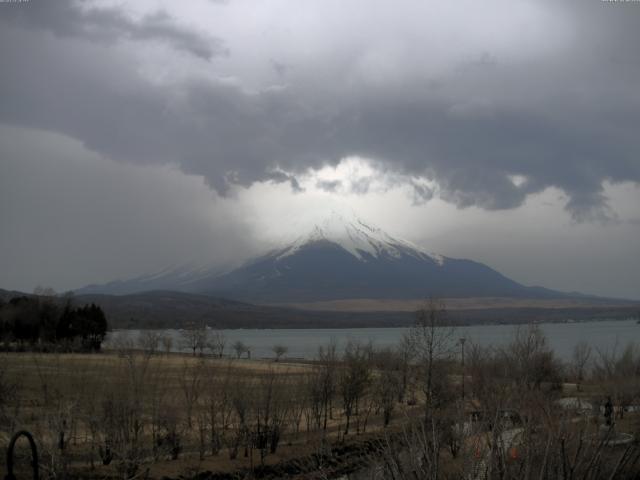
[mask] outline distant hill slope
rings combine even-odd
[[[410,326],[415,320],[415,311],[420,305],[416,301],[414,310],[394,311],[369,311],[363,312],[302,310],[291,308],[262,306],[216,298],[204,295],[165,291],[154,291],[129,295],[82,295],[75,298],[76,303],[95,303],[103,307],[112,328],[184,328],[190,325],[203,323],[216,328],[342,328]],[[638,313],[640,303],[624,302],[602,305],[597,302],[554,308],[541,301],[540,306],[484,307],[474,304],[459,308],[449,309],[448,316],[452,321],[463,323],[512,323],[564,321],[568,319],[578,320],[628,318]]]
[[[128,295],[112,295],[94,294],[78,295],[73,299],[76,304],[96,303],[102,307],[106,314],[110,328],[156,329],[171,328],[184,328],[194,324],[198,325],[203,323],[213,328],[342,328],[410,326],[415,320],[415,311],[419,306],[419,301],[414,301],[415,308],[411,310],[410,301],[406,301],[401,311],[357,311],[341,310],[329,311],[307,310],[285,307],[255,305],[197,294],[169,291],[152,291]],[[562,301],[556,308],[548,301],[522,303],[516,302],[512,305],[493,303],[486,305],[475,303],[460,305],[452,304],[452,308],[448,310],[448,317],[453,321],[467,324],[480,323],[501,323],[508,324],[529,322],[628,318],[637,314],[640,309],[640,302],[624,302],[603,304],[599,302],[578,302],[573,305]],[[12,297],[26,295],[23,292],[0,290],[0,297],[5,301]]]
[[[355,217],[348,218],[334,212],[294,242],[225,274],[205,268],[172,270],[145,277],[81,289],[77,293],[108,293],[123,294],[155,289],[176,290],[258,303],[312,302],[360,298],[383,299],[411,299],[431,296],[452,297],[566,298],[571,295],[538,287],[528,287],[506,277],[486,265],[470,260],[450,258],[428,252],[406,241],[395,238]]]
[[[11,290],[0,289],[0,300],[6,302],[12,298],[22,296],[30,296],[31,294],[24,293],[19,291]]]
[[[116,280],[103,284],[94,284],[83,287],[74,291],[78,294],[98,294],[121,295],[153,291],[183,291],[187,292],[192,291],[191,285],[202,278],[213,278],[219,276],[222,272],[218,268],[206,266],[194,265],[185,265],[172,268],[167,268],[155,273],[122,280]]]
[[[377,313],[326,312],[306,311],[288,308],[262,306],[216,298],[205,295],[166,291],[153,291],[128,295],[112,295],[92,294],[78,295],[75,301],[79,303],[95,303],[103,307],[112,328],[185,328],[191,325],[205,324],[217,328],[329,328],[385,326],[400,326],[412,324],[414,313],[402,312],[381,314]]]

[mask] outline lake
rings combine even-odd
[[[319,346],[326,345],[333,340],[337,343],[339,348],[344,347],[349,340],[364,342],[371,342],[378,347],[396,346],[406,332],[407,328],[348,328],[344,329],[222,329],[226,342],[225,354],[232,354],[231,345],[238,340],[250,347],[252,358],[273,357],[272,346],[277,345],[285,345],[288,349],[287,357],[312,359],[316,354]],[[548,338],[549,343],[559,357],[566,360],[570,359],[573,349],[578,342],[585,341],[595,349],[604,350],[622,349],[630,342],[640,343],[640,325],[634,320],[601,321],[587,322],[538,324]],[[473,343],[485,346],[503,346],[512,340],[517,328],[527,328],[513,325],[481,325],[457,327],[454,335],[458,338],[467,338],[467,345]],[[118,330],[108,336],[105,347],[109,346],[117,336],[124,336],[133,340],[140,334],[139,330]],[[180,351],[181,335],[180,330],[165,330],[161,332],[172,337],[174,350]]]

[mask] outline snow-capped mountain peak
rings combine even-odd
[[[193,266],[167,270],[151,276],[99,286],[87,287],[94,293],[122,293],[155,289],[178,290],[251,302],[273,303],[306,302],[347,299],[416,299],[431,295],[443,297],[533,297],[558,296],[557,292],[525,287],[483,264],[469,260],[444,257],[427,252],[409,242],[398,239],[353,215],[331,212],[327,217],[298,231],[307,232],[285,247],[253,259],[226,273]]]
[[[404,255],[408,255],[423,259],[430,259],[442,266],[444,259],[441,255],[429,253],[409,242],[392,237],[381,229],[363,221],[354,215],[347,215],[332,211],[329,215],[312,227],[308,233],[302,235],[291,244],[280,252],[278,259],[285,258],[298,252],[304,246],[320,241],[326,241],[336,244],[361,261],[366,261],[371,258],[379,258],[384,255],[393,258],[399,258]]]

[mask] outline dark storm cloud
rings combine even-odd
[[[292,191],[296,193],[300,193],[304,191],[304,190],[300,185],[297,179],[293,176],[281,171],[274,171],[267,175],[266,179],[271,181],[275,183],[283,183],[287,182],[290,184]]]
[[[91,41],[111,43],[121,39],[165,42],[175,48],[207,60],[227,52],[220,40],[191,30],[180,25],[163,10],[158,10],[137,20],[132,20],[116,8],[97,8],[72,0],[30,0],[28,5],[16,5],[9,2],[0,6],[0,18],[5,21],[23,25],[27,28],[45,29],[60,37],[74,37]]]
[[[331,67],[311,80],[282,88],[244,89],[239,82],[194,79],[175,84],[152,83],[138,74],[134,64],[99,42],[89,45],[81,39],[114,41],[119,38],[161,40],[206,60],[223,52],[222,44],[177,26],[166,14],[157,13],[133,22],[114,9],[82,9],[68,2],[30,2],[27,9],[3,6],[0,14],[7,28],[0,34],[0,52],[2,59],[0,121],[60,132],[81,140],[88,148],[125,163],[177,163],[184,172],[203,175],[211,186],[223,194],[231,184],[248,185],[258,180],[287,181],[298,191],[296,175],[352,155],[374,159],[395,174],[425,177],[438,183],[437,195],[463,208],[474,205],[491,210],[516,208],[531,194],[556,186],[568,195],[566,207],[577,221],[610,218],[602,182],[640,182],[640,98],[637,87],[640,76],[640,61],[634,50],[640,39],[631,16],[640,17],[640,8],[623,12],[583,3],[567,3],[564,8],[573,8],[580,19],[576,42],[566,57],[543,59],[515,66],[486,50],[450,71],[424,80],[409,78],[397,87],[381,87],[365,82],[350,91]],[[423,187],[415,189],[416,198],[426,202],[435,192]],[[351,186],[351,191],[368,192],[366,182]],[[279,73],[284,63],[263,60]],[[46,32],[52,32],[62,39],[48,42]],[[524,179],[514,183],[514,175]]]

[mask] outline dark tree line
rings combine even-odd
[[[74,307],[69,298],[62,304],[58,298],[50,296],[19,296],[10,299],[7,303],[0,301],[0,339],[7,346],[14,344],[21,348],[38,346],[42,347],[53,346],[60,347],[65,350],[86,351],[99,351],[106,334],[108,326],[104,312],[100,307],[94,304]]]

